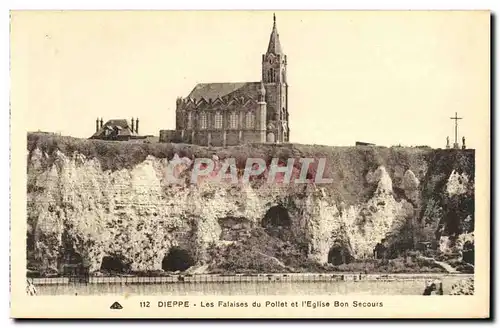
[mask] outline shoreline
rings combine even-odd
[[[138,276],[90,276],[87,280],[83,277],[26,278],[31,280],[34,285],[58,285],[81,284],[155,284],[172,283],[176,284],[189,283],[242,283],[265,282],[334,282],[357,281],[391,281],[414,280],[439,279],[446,277],[453,277],[474,278],[474,274],[460,273],[397,273],[389,274],[383,273],[375,274],[353,273],[287,273],[279,274],[275,273],[247,274],[173,274],[166,276],[146,276],[142,277]]]

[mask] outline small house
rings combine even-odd
[[[139,119],[132,118],[130,125],[126,119],[114,119],[110,120],[103,124],[103,119],[96,119],[96,132],[89,138],[92,139],[108,140],[117,141],[127,141],[139,139],[146,139],[146,136],[139,135]]]

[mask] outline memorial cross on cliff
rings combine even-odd
[[[450,119],[455,120],[455,137],[453,147],[454,149],[458,149],[460,148],[458,142],[458,120],[463,119],[462,117],[458,117],[457,112],[455,113],[455,117],[450,117]]]

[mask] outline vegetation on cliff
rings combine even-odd
[[[337,200],[350,204],[354,204],[371,197],[375,188],[366,181],[365,175],[381,166],[388,168],[389,174],[393,178],[394,192],[396,196],[402,196],[399,186],[402,182],[404,173],[408,170],[412,171],[418,180],[424,181],[423,198],[432,200],[442,189],[447,177],[454,171],[472,173],[474,169],[474,150],[446,150],[425,148],[383,147],[366,146],[340,147],[298,144],[250,144],[241,146],[221,147],[208,147],[186,144],[121,142],[84,139],[40,133],[30,133],[27,137],[27,146],[29,159],[34,150],[38,149],[49,155],[43,163],[46,168],[53,164],[54,156],[49,156],[57,150],[70,157],[76,151],[89,159],[96,158],[104,171],[111,170],[130,169],[143,162],[149,155],[159,159],[164,158],[170,160],[176,155],[192,159],[197,158],[212,158],[215,154],[220,159],[235,158],[238,168],[244,168],[247,158],[263,158],[268,163],[274,158],[279,158],[285,161],[290,158],[326,158],[324,177],[334,180],[326,186]]]

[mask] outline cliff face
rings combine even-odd
[[[176,270],[176,259],[169,258],[174,251],[187,253],[193,264],[211,263],[214,259],[212,249],[245,243],[256,230],[261,229],[296,248],[313,263],[335,263],[340,255],[352,259],[371,258],[376,245],[382,242],[398,245],[404,231],[411,231],[412,240],[436,242],[443,252],[455,248],[473,232],[474,212],[474,151],[435,150],[410,148],[344,148],[291,145],[281,147],[260,145],[229,149],[209,149],[200,147],[102,142],[51,136],[29,135],[27,161],[28,187],[28,265],[44,272],[61,270],[62,265],[82,260],[90,265],[91,272],[111,263],[135,271]],[[266,184],[263,177],[249,183],[173,183],[166,174],[172,167],[172,159],[185,159],[184,174],[191,172],[190,161],[196,157],[209,157],[216,152],[222,160],[235,154],[239,167],[243,157],[307,157],[326,158],[325,176],[333,180],[328,184]],[[277,254],[261,254],[273,257]]]

